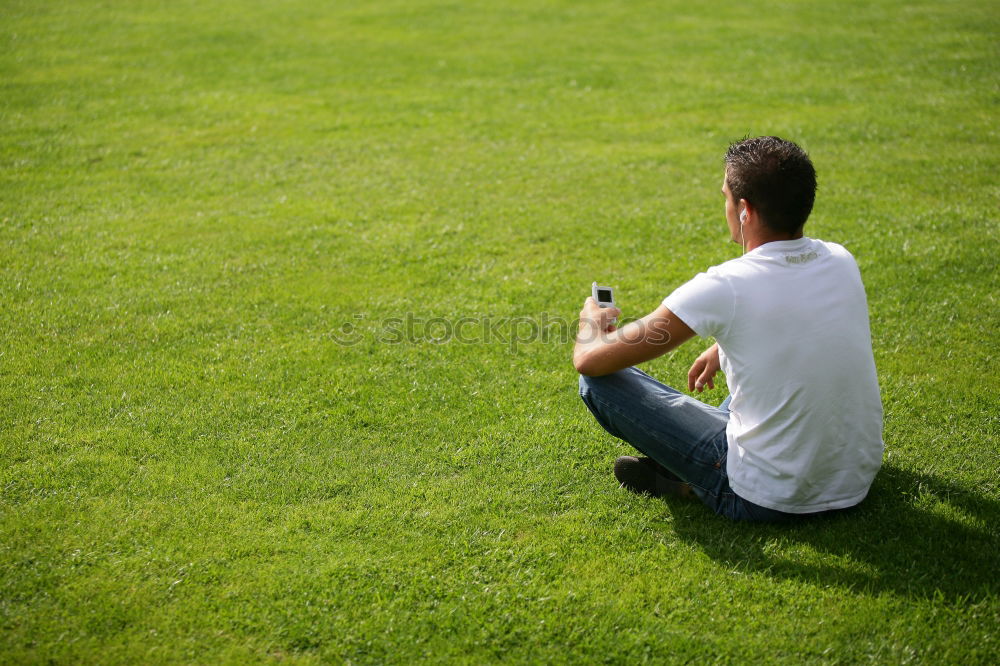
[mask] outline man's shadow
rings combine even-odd
[[[703,506],[670,501],[676,533],[682,540],[698,545],[707,555],[733,569],[876,593],[887,592],[909,597],[944,599],[947,603],[970,603],[998,594],[1000,557],[1000,503],[939,478],[884,465],[864,502],[858,507],[832,516],[812,518],[794,525],[767,525],[730,522],[722,518],[712,520]]]

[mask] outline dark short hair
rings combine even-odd
[[[806,152],[795,143],[773,136],[764,136],[744,139],[730,145],[725,156],[726,172],[726,182],[735,201],[745,199],[758,211],[765,225],[777,232],[796,233],[802,228],[812,210],[817,185],[815,170]]]

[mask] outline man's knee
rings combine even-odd
[[[637,369],[630,367],[607,375],[595,376],[579,375],[580,395],[598,392],[619,392],[632,390],[635,384],[636,375],[641,374]]]
[[[604,411],[602,405],[621,403],[623,397],[622,390],[623,382],[627,382],[627,371],[600,376],[593,376],[579,375],[579,393],[583,401],[594,414],[600,419],[600,413]]]
[[[606,401],[607,396],[602,400],[595,400],[597,396],[601,395],[602,377],[592,377],[584,375],[579,375],[579,394],[582,400],[587,407],[599,421],[602,420],[600,403]]]
[[[590,405],[592,396],[601,391],[602,386],[606,385],[608,381],[607,377],[594,377],[580,374],[579,379],[579,391],[581,398]]]

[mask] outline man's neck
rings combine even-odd
[[[746,251],[749,252],[761,246],[771,242],[780,241],[798,240],[804,236],[800,229],[796,234],[770,234],[754,238],[748,238],[747,241]]]

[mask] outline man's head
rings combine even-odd
[[[808,156],[797,144],[772,136],[745,139],[730,145],[725,157],[726,169],[725,184],[735,205],[744,199],[755,210],[766,227],[776,233],[793,235],[800,232],[813,207],[816,188],[816,173]]]

